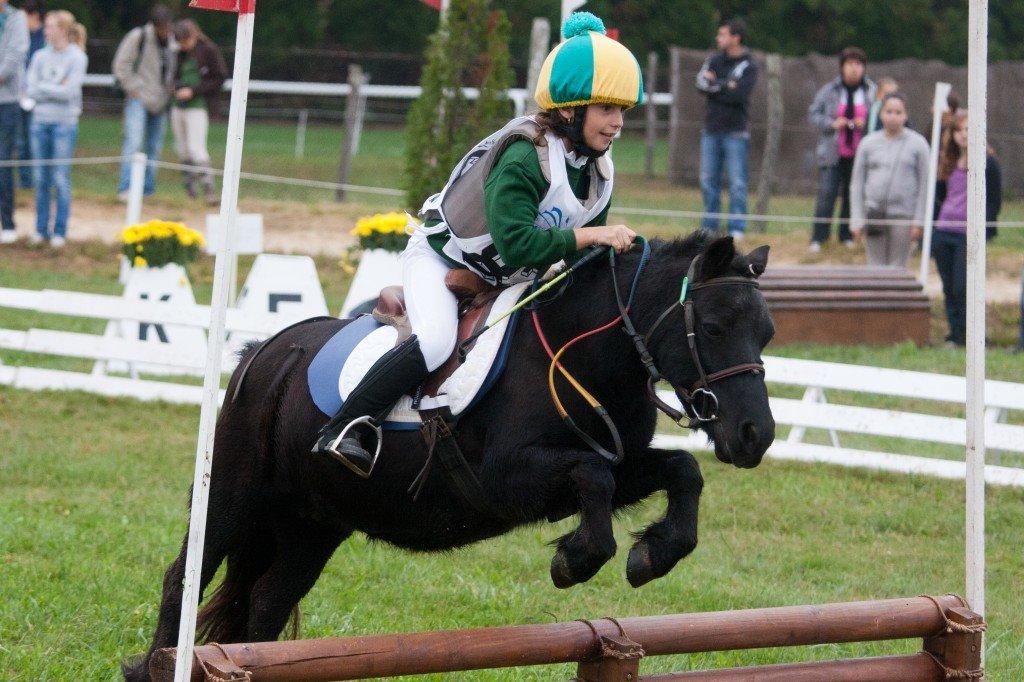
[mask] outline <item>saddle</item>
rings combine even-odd
[[[503,289],[490,284],[468,269],[452,269],[445,275],[445,286],[457,297],[459,304],[459,322],[457,340],[454,350],[445,363],[429,375],[423,386],[423,395],[436,396],[440,387],[462,364],[459,351],[463,343],[484,326],[495,301]],[[407,339],[412,333],[407,314],[403,286],[388,286],[381,290],[377,303],[372,313],[373,318],[383,325],[394,327],[398,332],[397,345]]]

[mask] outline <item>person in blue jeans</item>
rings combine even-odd
[[[173,15],[166,7],[158,5],[153,8],[150,22],[129,32],[121,42],[115,54],[112,67],[113,74],[125,93],[123,158],[117,191],[119,199],[126,202],[130,182],[131,156],[143,151],[151,162],[160,158],[168,117],[168,110],[176,66],[177,47],[172,36]],[[155,191],[155,166],[151,163],[146,166],[143,194],[149,196]]]
[[[34,55],[27,73],[26,98],[34,104],[31,131],[32,156],[37,160],[71,159],[74,155],[79,119],[82,108],[82,86],[87,68],[87,58],[84,51],[85,30],[67,10],[49,12],[44,22],[44,30],[48,45]],[[31,240],[36,243],[48,240],[53,248],[64,246],[71,203],[71,168],[69,163],[35,165],[36,204],[37,216],[36,231]],[[56,193],[56,213],[52,236],[49,232],[51,196]]]
[[[29,46],[25,66],[27,70],[32,58],[36,52],[45,46],[45,41],[43,25],[45,11],[42,0],[25,0],[20,3],[20,8],[26,15],[29,38]],[[19,160],[26,161],[32,159],[31,151],[30,132],[32,115],[30,110],[22,108],[17,141],[17,156]],[[18,168],[18,185],[23,189],[29,189],[34,187],[34,173],[32,165],[23,165]]]
[[[29,42],[27,23],[24,12],[11,7],[6,0],[0,0],[0,161],[12,160],[16,142],[21,109],[19,103],[24,73],[24,62]],[[13,172],[10,166],[0,168],[0,244],[12,243],[17,239],[13,217],[14,199]]]
[[[718,231],[721,223],[717,214],[721,213],[721,176],[724,169],[729,182],[728,232],[735,238],[742,238],[746,228],[749,137],[748,101],[757,79],[758,68],[744,42],[746,34],[746,25],[740,19],[734,19],[721,24],[716,35],[716,44],[720,51],[709,57],[702,66],[696,78],[696,86],[707,98],[705,126],[701,138],[701,170],[700,177],[705,214],[701,224],[705,230]]]

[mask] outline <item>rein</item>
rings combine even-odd
[[[642,363],[648,373],[647,396],[652,403],[679,425],[694,428],[717,420],[718,399],[710,384],[743,373],[763,373],[763,364],[759,362],[743,363],[710,373],[706,372],[697,349],[692,293],[715,286],[744,284],[759,287],[755,279],[737,276],[721,277],[691,285],[700,256],[694,258],[683,280],[679,299],[663,311],[645,335],[641,335],[636,329],[629,312],[634,301],[640,279],[650,257],[650,244],[640,236],[643,251],[630,287],[628,298],[624,302],[618,284],[615,251],[608,249],[613,288],[619,314],[614,320],[569,340],[557,352],[553,351],[543,331],[536,307],[532,311],[532,318],[537,335],[550,360],[548,378],[549,391],[559,415],[569,428],[596,452],[613,464],[621,462],[624,452],[619,431],[603,406],[559,361],[574,344],[621,324],[623,330],[632,340]],[[658,397],[654,384],[665,378],[656,367],[649,345],[654,334],[676,308],[682,308],[690,355],[700,378],[688,389],[668,380],[683,406],[685,413],[673,408]],[[576,424],[562,403],[555,384],[556,368],[586,401],[605,424],[613,440],[614,453],[605,448]],[[682,423],[688,417],[688,423]]]

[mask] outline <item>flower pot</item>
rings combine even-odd
[[[371,249],[363,252],[357,269],[340,313],[340,317],[346,317],[354,308],[367,301],[376,299],[380,291],[385,287],[395,285],[402,285],[402,266],[401,253],[394,252],[381,249]]]

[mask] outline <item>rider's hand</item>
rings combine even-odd
[[[622,224],[616,225],[598,226],[578,228],[574,229],[577,249],[581,250],[594,245],[610,246],[620,253],[624,252],[630,248],[636,236],[636,232]]]
[[[849,127],[849,120],[843,116],[839,116],[832,122],[831,127],[836,130],[841,130]]]

